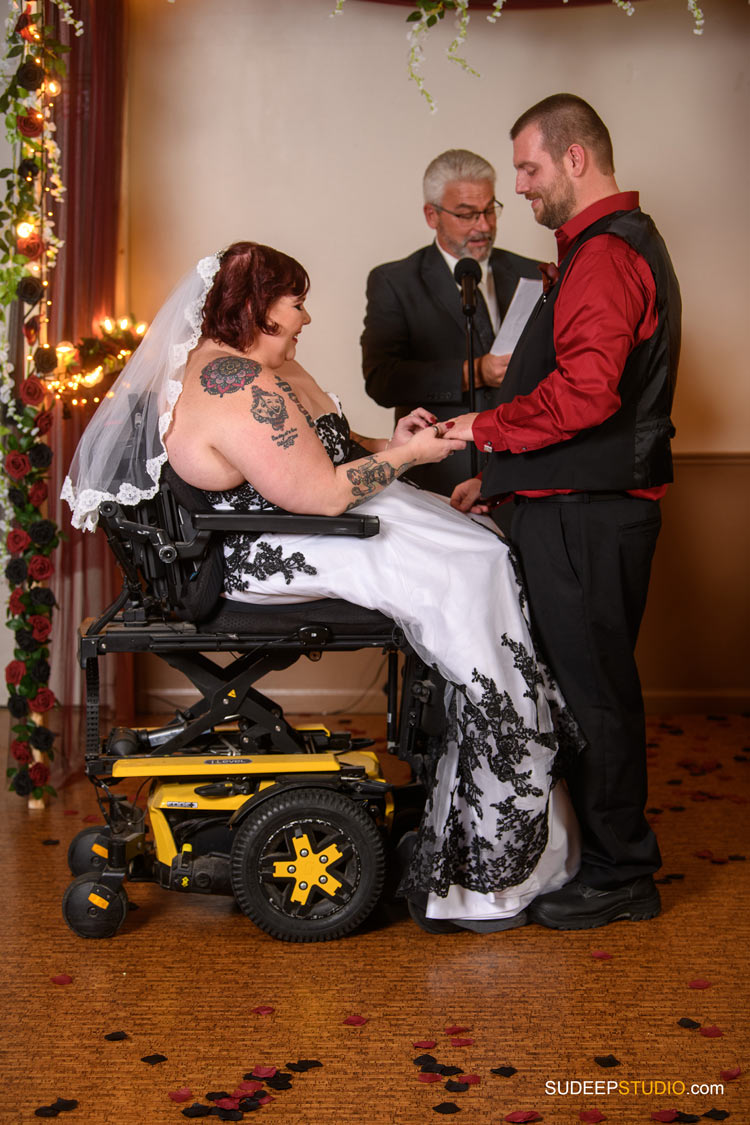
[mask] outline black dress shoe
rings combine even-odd
[[[463,928],[447,920],[428,918],[424,907],[412,899],[408,899],[407,903],[410,916],[424,931],[433,934],[453,934],[466,932]]]
[[[576,879],[559,890],[537,898],[528,909],[529,920],[550,928],[566,930],[596,928],[618,920],[646,920],[654,917],[660,913],[660,897],[651,875],[637,878],[615,889],[599,890],[588,886]]]

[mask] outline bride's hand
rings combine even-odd
[[[436,423],[419,428],[411,437],[406,445],[409,454],[413,454],[415,462],[420,464],[433,463],[444,460],[452,453],[466,448],[466,442],[452,438],[450,432],[454,422]]]
[[[426,427],[434,424],[437,420],[435,416],[423,407],[417,407],[409,414],[401,418],[396,425],[393,435],[388,444],[388,448],[396,448],[405,444],[418,432]]]

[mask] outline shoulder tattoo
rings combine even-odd
[[[205,392],[209,394],[223,396],[243,389],[252,383],[262,370],[261,365],[254,361],[243,357],[233,356],[223,356],[211,361],[201,370],[200,381]]]
[[[284,396],[275,392],[263,390],[257,386],[252,388],[252,397],[251,414],[257,422],[271,425],[272,431],[271,440],[282,448],[287,448],[293,445],[298,435],[298,430],[293,426],[285,428],[289,417]]]
[[[311,416],[307,410],[303,405],[289,383],[275,375],[275,382],[283,392],[284,391],[291,400],[297,407],[310,428],[314,428],[315,424]]]

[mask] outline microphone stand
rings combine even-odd
[[[469,400],[469,413],[476,413],[476,395],[474,367],[473,318],[476,306],[465,305],[463,310],[465,317],[466,351],[468,376],[467,380]],[[476,476],[478,471],[478,465],[477,448],[474,442],[470,440],[470,469],[472,477]]]

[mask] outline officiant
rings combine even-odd
[[[493,246],[502,205],[495,198],[496,171],[484,158],[466,150],[453,148],[437,156],[428,166],[423,177],[424,213],[428,226],[435,232],[435,241],[403,259],[373,268],[367,281],[367,307],[361,343],[366,392],[381,406],[394,407],[396,420],[422,404],[442,420],[469,411],[465,326],[459,288],[452,275],[459,259],[471,256],[483,270],[473,324],[474,376],[477,410],[491,409],[500,402],[497,393],[510,357],[494,355],[490,350],[521,277],[540,280],[537,262]],[[468,450],[437,464],[414,467],[406,476],[421,486],[447,496],[470,472]]]

